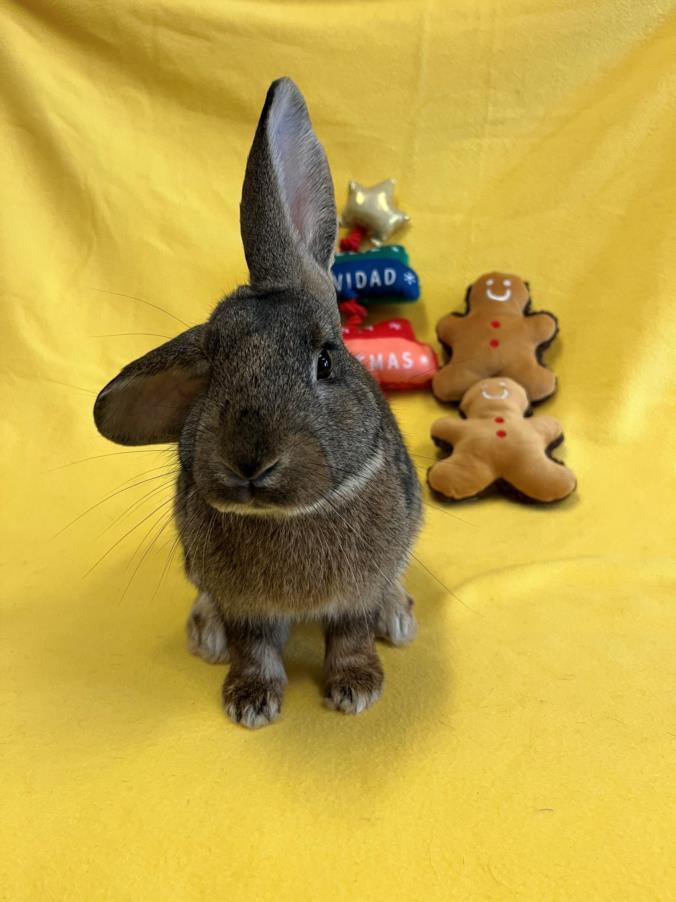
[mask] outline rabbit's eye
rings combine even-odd
[[[326,379],[331,375],[332,369],[332,362],[330,354],[327,349],[322,349],[319,354],[317,361],[317,379]]]

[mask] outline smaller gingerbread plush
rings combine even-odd
[[[572,471],[551,456],[552,450],[564,440],[561,425],[551,416],[528,416],[529,400],[523,388],[513,380],[493,378],[479,381],[461,398],[460,411],[465,418],[446,416],[433,422],[431,433],[434,441],[442,447],[451,449],[451,455],[432,466],[428,472],[428,482],[432,489],[455,501],[475,498],[493,487],[506,489],[520,500],[551,502],[563,500],[576,489],[576,478]]]
[[[442,401],[459,401],[470,387],[479,379],[501,376],[513,379],[523,386],[532,402],[542,401],[556,391],[556,377],[542,362],[542,354],[556,336],[558,329],[557,319],[549,312],[530,312],[529,285],[516,275],[491,272],[480,277],[468,288],[465,313],[450,313],[437,323],[437,334],[451,359],[436,375],[433,382],[433,392]]]

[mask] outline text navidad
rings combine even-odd
[[[405,263],[392,259],[370,258],[365,254],[343,254],[337,259],[332,268],[332,276],[339,299],[355,298],[366,301],[373,299],[394,299],[400,301],[413,301],[418,299],[420,292],[417,274]]]

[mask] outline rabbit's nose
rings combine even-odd
[[[279,457],[274,460],[262,463],[255,461],[240,461],[236,464],[232,463],[224,463],[228,473],[240,485],[252,484],[256,486],[264,485],[268,478],[277,467],[279,463]]]
[[[279,463],[279,457],[274,460],[266,463],[258,467],[258,469],[251,473],[248,477],[255,487],[261,486],[266,484],[269,478],[277,468]]]

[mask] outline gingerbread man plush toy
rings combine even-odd
[[[468,290],[466,301],[467,309],[464,314],[450,313],[437,323],[437,333],[451,360],[433,378],[433,391],[441,401],[459,401],[470,387],[481,378],[504,376],[515,380],[524,387],[531,401],[538,402],[550,396],[556,391],[556,377],[541,361],[541,356],[558,332],[557,319],[549,312],[530,313],[529,285],[516,275],[493,272],[481,276]]]
[[[434,422],[431,430],[433,438],[440,446],[453,449],[451,455],[432,466],[428,473],[428,481],[432,489],[453,500],[460,501],[478,496],[493,486],[512,488],[521,499],[543,502],[559,501],[571,494],[577,485],[573,471],[551,457],[551,451],[564,439],[560,424],[550,416],[527,416],[529,401],[523,388],[511,379],[494,378],[478,381],[462,398],[460,409],[465,418],[446,416]]]

